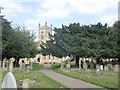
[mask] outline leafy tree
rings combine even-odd
[[[18,26],[14,28],[11,27],[11,22],[8,22],[8,21],[4,19],[3,22],[2,39],[2,58],[8,58],[13,57],[17,58],[30,57],[34,57],[37,53],[37,46],[35,40],[34,42],[35,37],[33,32],[29,30],[25,30],[27,29],[23,26]]]
[[[69,55],[69,56],[72,55],[76,58],[76,65],[78,65],[79,59],[79,57],[92,57],[97,59],[104,58],[112,57],[116,57],[116,52],[115,48],[117,44],[116,42],[117,40],[116,34],[113,34],[112,33],[113,37],[111,37],[111,28],[106,25],[108,24],[103,25],[100,23],[95,24],[97,25],[84,25],[82,26],[78,23],[74,23],[67,26],[62,25],[62,28],[55,28],[54,30],[55,34],[52,36],[51,34],[51,40],[46,43],[47,44],[43,43],[41,46],[41,51],[43,55],[44,52],[45,56],[47,54],[51,54],[58,57],[61,57]],[[115,41],[110,39],[115,37]],[[114,26],[113,31],[116,28],[115,25]],[[117,28],[116,30],[118,30]],[[115,33],[115,31],[113,32]]]

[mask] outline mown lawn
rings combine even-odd
[[[34,66],[33,64],[33,69],[29,71],[31,72],[28,73],[28,77],[24,77],[24,76],[27,72],[26,71],[22,72],[18,71],[20,70],[13,72],[13,73],[16,79],[17,83],[18,84],[19,84],[19,80],[30,79],[28,80],[34,81],[40,84],[39,86],[34,86],[30,88],[66,88],[66,87],[52,79],[46,76],[45,74],[41,73],[40,74],[40,69],[44,66],[40,64],[40,65],[35,64]],[[6,73],[5,71],[3,74],[3,79]]]
[[[80,73],[79,71],[77,72],[78,71],[74,72],[65,72],[57,68],[61,67],[60,66],[60,64],[53,64],[52,66],[53,70],[57,72],[68,76],[82,80],[88,82],[101,86],[107,88],[118,88],[118,73],[113,71],[99,71],[103,73],[102,75],[98,76],[94,76],[93,74],[94,72],[96,70],[92,70],[93,72],[85,73]]]

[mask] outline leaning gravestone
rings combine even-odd
[[[14,75],[10,72],[8,72],[3,80],[2,87],[3,90],[7,88],[14,88],[14,90],[17,90],[17,86],[16,81]]]

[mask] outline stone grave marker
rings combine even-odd
[[[1,67],[1,59],[0,61],[0,69]]]
[[[104,67],[105,72],[106,71],[108,71],[108,66],[106,64]]]
[[[13,62],[11,60],[9,63],[9,71],[12,72],[13,70]]]
[[[6,67],[6,71],[9,71],[9,63],[7,59],[5,62]]]
[[[33,69],[33,64],[34,63],[30,62],[30,69]]]
[[[91,70],[93,67],[94,69],[94,64],[92,62],[89,63],[90,65]]]
[[[100,70],[103,70],[103,65],[100,65]]]
[[[2,65],[3,70],[5,70],[5,60],[3,60]]]
[[[100,69],[100,67],[97,63],[96,65],[96,71],[99,71]]]
[[[81,60],[79,60],[79,68],[81,71]]]
[[[66,66],[66,68],[70,69],[70,65],[69,62]]]
[[[20,65],[20,71],[22,71],[22,68],[23,64],[21,60]]]
[[[83,69],[86,70],[87,70],[87,64],[84,60],[83,62]]]
[[[4,89],[9,88],[14,88],[14,90],[17,90],[17,86],[16,81],[14,75],[10,72],[8,72],[4,78],[3,81],[2,85],[2,89],[6,88]]]
[[[64,63],[62,61],[60,69],[63,69],[64,67]]]
[[[30,80],[28,79],[24,79],[26,80],[23,80],[22,88],[29,88]]]
[[[114,71],[117,72],[118,72],[120,68],[119,65],[115,65],[114,67]]]
[[[108,68],[108,70],[113,70],[113,68],[111,64],[107,64]]]

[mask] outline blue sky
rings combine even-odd
[[[37,36],[38,30],[38,23],[42,23],[41,24],[42,27],[47,20],[49,26],[52,23],[53,27],[61,27],[62,24],[67,25],[68,25],[75,22],[78,23],[78,22],[83,25],[86,24],[95,24],[99,22],[106,23],[108,23],[109,26],[113,25],[114,22],[117,21],[118,17],[118,1],[120,0],[1,0],[0,3],[0,7],[3,7],[2,14],[4,14],[6,19],[7,18],[9,21],[13,21],[12,25],[15,26],[17,23],[17,25],[21,25],[26,24],[24,25],[28,28],[26,29],[34,29]]]

